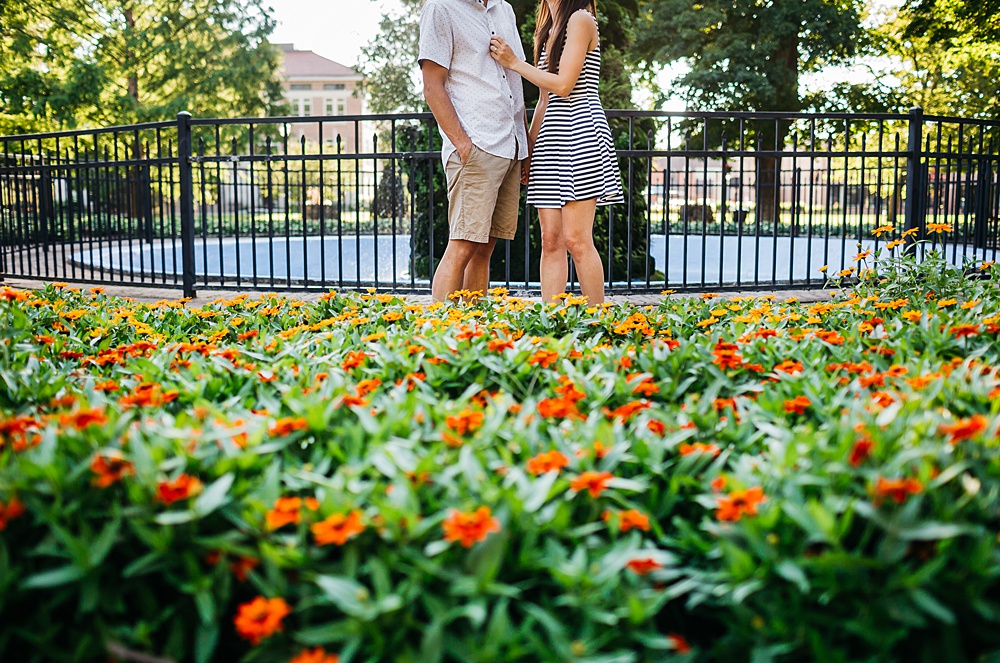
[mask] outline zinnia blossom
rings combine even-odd
[[[614,478],[613,474],[609,472],[585,471],[572,480],[570,486],[573,491],[580,492],[586,490],[590,493],[591,497],[597,498],[607,487],[608,482]]]
[[[491,516],[491,509],[485,505],[472,512],[461,512],[454,509],[442,524],[446,541],[459,541],[463,547],[469,548],[475,543],[486,539],[490,533],[499,532],[501,528],[498,520]]]
[[[674,650],[679,654],[683,655],[692,652],[692,647],[684,637],[675,633],[671,633],[666,636]]]
[[[714,358],[713,363],[717,365],[723,370],[730,368],[738,368],[743,362],[741,355],[738,353],[739,347],[734,344],[724,342],[720,339],[715,346],[712,352]]]
[[[315,543],[320,546],[332,544],[341,546],[365,530],[365,526],[362,522],[360,510],[353,510],[347,514],[334,514],[319,522],[313,524],[310,528],[314,536]]]
[[[304,417],[284,417],[278,419],[268,430],[269,436],[276,437],[282,437],[287,436],[294,432],[308,429],[308,423]]]
[[[955,444],[961,441],[972,438],[978,435],[988,427],[989,423],[989,419],[980,413],[966,419],[961,419],[953,424],[941,424],[938,428],[939,432],[949,437],[949,442]]]
[[[259,596],[251,601],[240,605],[237,614],[234,619],[234,624],[239,635],[256,646],[264,639],[283,629],[282,620],[291,612],[291,608],[282,597],[269,599]]]
[[[537,408],[538,414],[544,418],[566,419],[567,418],[582,418],[575,401],[569,398],[563,397],[557,398],[549,398],[543,399],[538,403]]]
[[[22,515],[26,510],[22,502],[15,497],[9,500],[6,505],[0,502],[0,531],[4,531],[10,521]]]
[[[707,454],[713,457],[717,457],[721,452],[720,448],[714,444],[699,443],[689,444],[684,443],[679,446],[679,452],[681,456],[686,456],[696,454]]]
[[[880,476],[874,489],[874,494],[879,502],[882,498],[889,497],[898,504],[903,504],[909,495],[915,495],[921,493],[923,489],[923,485],[920,481],[910,478],[888,479]]]
[[[558,472],[569,464],[569,459],[563,454],[557,450],[550,451],[541,453],[528,460],[527,467],[527,472],[536,476],[553,471]]]
[[[528,360],[528,365],[539,365],[543,368],[548,368],[558,360],[558,353],[554,351],[541,349],[535,352]]]
[[[658,569],[663,568],[662,564],[651,558],[637,558],[628,562],[626,566],[629,570],[639,575],[646,575]]]
[[[90,468],[96,476],[93,480],[94,485],[101,488],[105,488],[119,481],[125,476],[133,474],[134,470],[132,463],[124,459],[120,452],[112,452],[108,454],[97,454],[91,462]]]
[[[273,508],[266,513],[266,522],[268,530],[274,530],[289,524],[299,524],[301,521],[301,514],[302,500],[298,497],[281,497],[276,500]]]
[[[480,428],[483,424],[485,418],[483,412],[466,409],[455,415],[451,415],[446,418],[446,423],[447,427],[453,430],[458,434],[463,436]]]
[[[848,462],[853,467],[857,467],[863,463],[871,454],[874,448],[874,443],[871,439],[863,437],[857,440],[854,444],[848,456]]]
[[[609,510],[604,511],[601,518],[607,522],[615,515],[618,517],[618,527],[621,532],[627,532],[632,529],[638,529],[644,531],[650,531],[649,517],[645,514],[635,509],[631,509],[623,511],[613,512]]]
[[[758,505],[766,500],[761,487],[757,486],[744,490],[737,490],[732,492],[727,496],[721,496],[717,498],[717,506],[716,517],[721,521],[734,522],[738,521],[745,515],[751,516],[758,514]]]
[[[167,480],[159,482],[157,488],[157,500],[164,504],[168,505],[178,501],[186,499],[198,493],[202,488],[202,482],[197,478],[187,474],[183,473],[171,481]]]
[[[804,414],[806,409],[811,406],[811,402],[806,396],[799,395],[792,399],[784,401],[784,411],[787,413]]]
[[[311,650],[304,650],[288,663],[339,663],[339,656],[327,653],[322,647],[317,647]]]

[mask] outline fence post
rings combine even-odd
[[[906,197],[904,204],[905,230],[919,229],[912,241],[924,239],[922,212],[924,206],[922,202],[926,192],[921,170],[923,131],[923,112],[921,107],[915,106],[910,111],[908,143],[907,147],[908,155],[906,177]]]
[[[177,114],[178,136],[178,157],[180,192],[180,211],[182,254],[182,280],[184,297],[195,297],[195,251],[193,189],[191,155],[192,155],[191,116],[187,111],[182,111]]]

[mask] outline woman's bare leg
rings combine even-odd
[[[588,297],[588,304],[600,304],[604,302],[604,266],[593,240],[593,228],[596,210],[596,199],[568,202],[562,209],[562,221],[563,241],[567,250],[572,256],[579,280],[582,294]]]
[[[551,302],[555,296],[565,292],[568,278],[568,264],[567,249],[564,242],[562,213],[562,209],[552,209],[538,208],[542,236],[541,243],[542,250],[540,264],[540,272],[542,296],[542,302]]]

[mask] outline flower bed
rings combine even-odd
[[[194,311],[179,303],[140,304],[57,285],[35,293],[2,290],[0,364],[0,653],[5,661],[128,660],[133,652],[194,661],[424,661],[903,660],[968,660],[1000,650],[1000,480],[997,268],[986,281],[951,278],[888,299],[870,282],[819,305],[766,299],[665,299],[658,307],[589,307],[572,296],[558,309],[513,299],[499,291],[470,304],[419,306],[385,295],[330,295],[311,305],[269,295],[221,300]]]

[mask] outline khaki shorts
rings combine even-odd
[[[492,237],[509,240],[514,238],[517,226],[520,192],[520,161],[498,157],[473,146],[468,158],[463,165],[457,150],[450,155],[446,167],[449,208],[449,239],[486,243]]]

